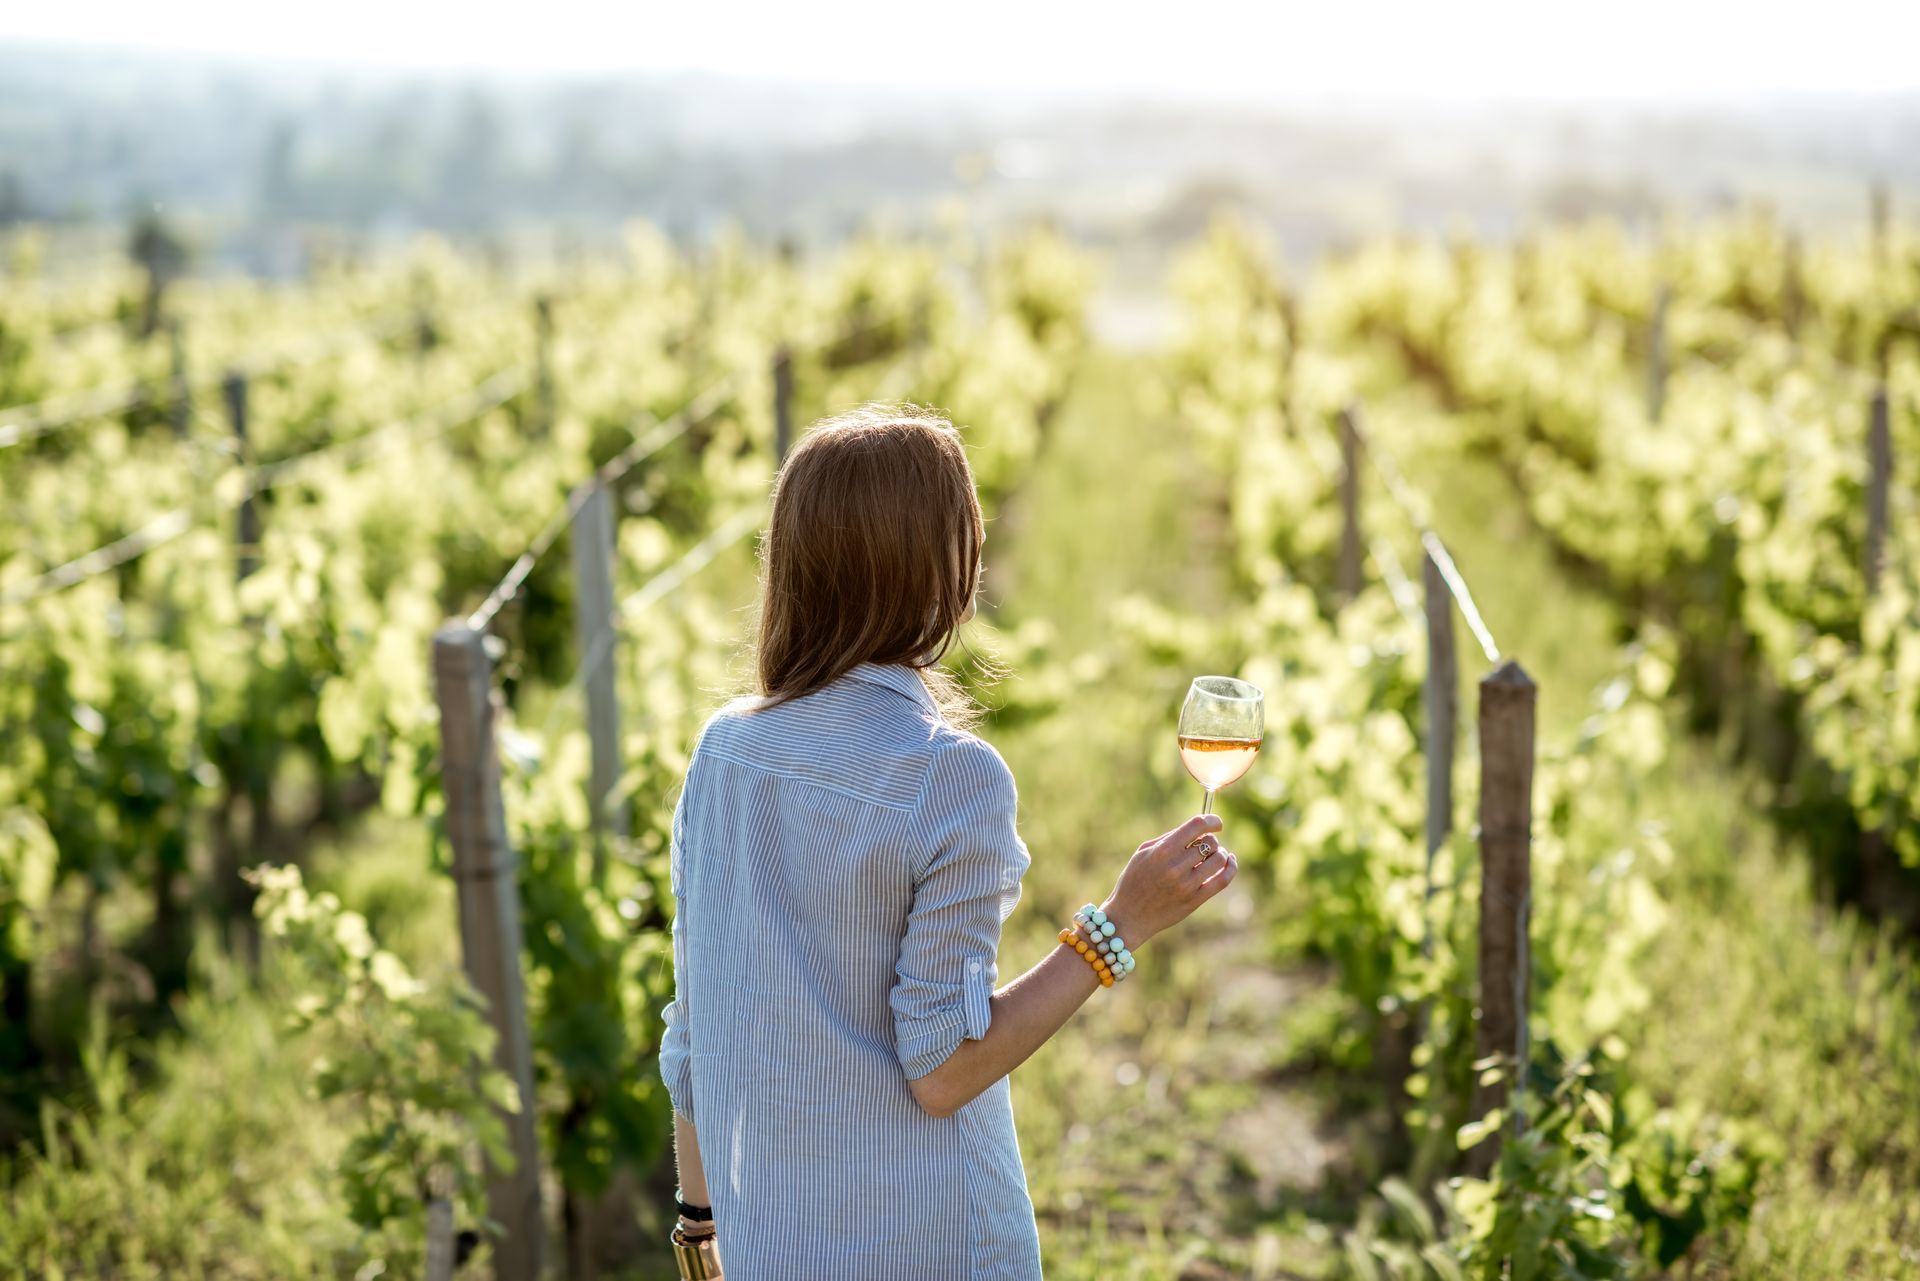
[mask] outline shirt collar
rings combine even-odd
[[[929,710],[937,711],[937,705],[920,675],[914,670],[902,664],[882,664],[863,660],[848,670],[847,675],[853,678],[892,689]]]

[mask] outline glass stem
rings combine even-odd
[[[1203,788],[1204,796],[1202,808],[1200,812],[1203,816],[1212,814],[1212,809],[1214,793],[1214,789],[1210,788]]]

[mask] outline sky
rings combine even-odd
[[[1139,93],[1203,99],[1310,97],[1679,101],[1792,93],[1839,95],[1920,92],[1920,4],[1912,0],[1744,0],[1631,0],[1573,5],[1546,0],[1334,0],[1051,3],[1046,0],[975,0],[949,5],[875,0],[696,0],[662,4],[575,0],[493,6],[400,0],[337,0],[295,7],[244,0],[72,0],[37,4],[24,1],[0,6],[0,43],[97,44],[214,54],[239,59],[389,69],[549,73],[710,71],[794,81],[982,92]]]

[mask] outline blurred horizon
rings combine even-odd
[[[660,15],[607,16],[570,2],[546,7],[539,23],[491,21],[437,6],[332,5],[326,22],[291,28],[268,12],[223,3],[159,9],[95,1],[0,17],[0,228],[49,225],[76,262],[121,245],[132,222],[157,213],[190,247],[195,269],[298,276],[320,242],[374,254],[426,231],[521,254],[607,247],[636,219],[690,244],[731,226],[758,240],[827,246],[875,225],[911,233],[962,222],[982,230],[1040,218],[1148,273],[1223,209],[1266,229],[1295,265],[1374,236],[1412,232],[1506,239],[1542,224],[1604,216],[1638,237],[1669,221],[1761,207],[1807,231],[1867,225],[1870,189],[1907,204],[1920,188],[1920,78],[1906,57],[1920,16],[1843,2],[1810,31],[1777,28],[1726,5],[1627,5],[1586,23],[1502,0],[1437,11],[1388,4],[1326,12],[1242,12],[1211,0],[1184,7],[1179,24],[994,2],[942,24],[847,0],[800,11],[738,4]]]
[[[754,1],[624,13],[579,0],[552,0],[534,23],[440,3],[393,4],[347,0],[328,6],[327,22],[292,26],[271,11],[229,0],[207,0],[158,8],[128,0],[72,0],[68,4],[0,15],[0,45],[10,41],[344,68],[561,76],[702,71],[803,83],[1079,96],[1097,92],[1273,103],[1315,96],[1416,100],[1678,101],[1807,93],[1848,96],[1920,91],[1920,77],[1906,53],[1920,33],[1920,14],[1867,0],[1839,0],[1823,7],[1821,25],[1773,24],[1734,3],[1634,0],[1610,6],[1604,22],[1518,0],[1465,0],[1445,8],[1407,3],[1253,7],[1230,0],[1188,0],[1177,24],[1122,11],[999,0],[975,0],[961,20],[910,18],[875,0],[823,0],[803,8]]]

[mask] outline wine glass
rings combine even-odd
[[[1201,814],[1211,814],[1214,793],[1241,777],[1251,765],[1262,744],[1264,728],[1264,694],[1257,686],[1231,677],[1203,676],[1193,679],[1179,718],[1178,739],[1183,765],[1205,791]]]

